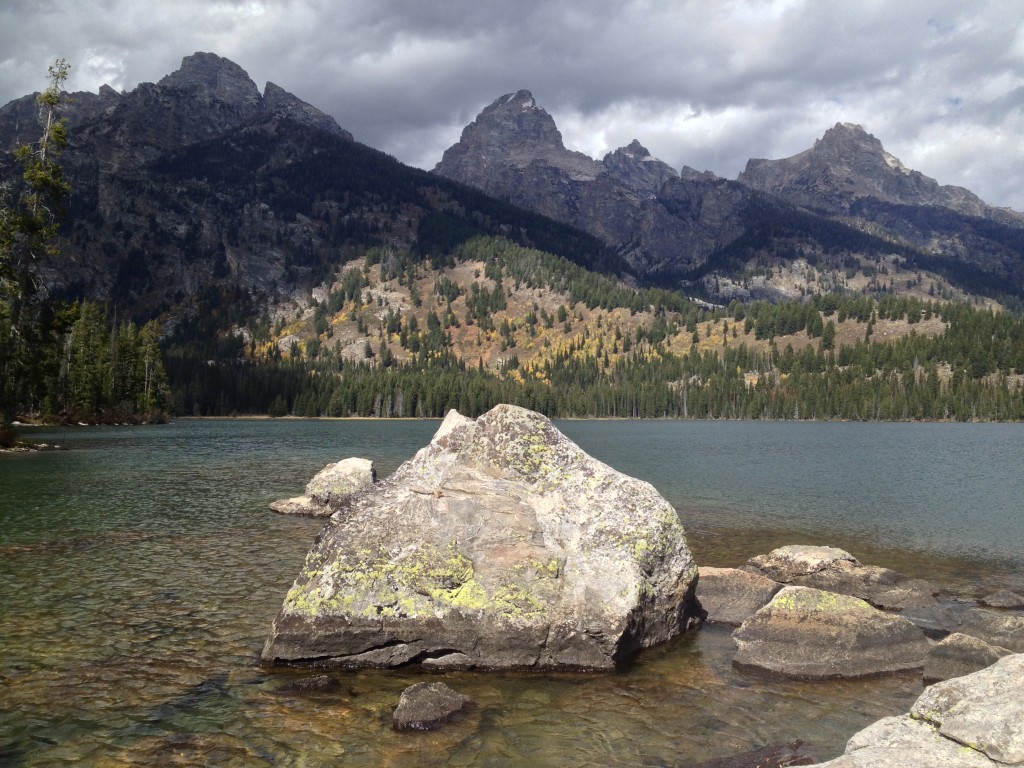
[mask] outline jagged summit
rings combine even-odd
[[[974,194],[960,187],[939,185],[937,181],[907,167],[897,158],[885,150],[881,141],[857,124],[840,122],[825,132],[810,149],[788,158],[778,160],[750,159],[738,178],[739,182],[755,189],[777,195],[797,205],[840,212],[848,211],[855,200],[873,198],[886,203],[940,206],[971,215],[985,216],[991,209]]]
[[[211,53],[198,52],[183,58],[180,68],[158,81],[157,86],[166,89],[172,89],[240,105],[249,105],[255,109],[261,104],[262,98],[258,88],[244,69],[230,60]]]
[[[228,131],[275,116],[284,117],[351,140],[351,134],[341,129],[333,118],[272,83],[268,83],[263,94],[242,67],[228,59],[212,53],[198,52],[183,58],[180,68],[154,83],[141,83],[131,91],[119,93],[108,85],[100,86],[98,93],[76,93],[63,110],[70,121],[72,142],[89,143],[94,132],[121,137],[122,147],[141,160],[153,159],[158,153],[221,135]],[[26,96],[0,108],[0,148],[7,149],[37,131],[38,111],[35,107],[34,96]],[[114,144],[104,140],[101,154],[106,154]]]
[[[467,177],[489,169],[492,164],[525,166],[538,157],[557,163],[570,158],[577,166],[586,157],[566,150],[561,136],[552,117],[542,108],[538,106],[531,92],[525,89],[501,96],[480,112],[476,119],[464,128],[459,142],[447,150],[435,168],[438,173],[471,184],[476,183]]]
[[[509,105],[507,104],[517,105],[523,110],[538,109],[536,102],[531,92],[527,90],[522,89],[513,94],[508,94],[502,97],[490,106],[498,106],[502,104]]]
[[[658,193],[665,182],[678,177],[676,171],[666,163],[652,156],[647,148],[635,138],[629,145],[617,149],[613,152],[607,153],[603,159],[602,163],[610,174],[631,189],[642,194],[654,195]]]

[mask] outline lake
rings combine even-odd
[[[383,477],[428,442],[439,423],[434,421],[184,420],[166,426],[26,430],[30,438],[64,444],[70,451],[0,455],[0,764],[7,766],[180,764],[230,766],[408,765],[429,766],[664,766],[719,756],[800,737],[824,760],[841,752],[848,737],[876,718],[905,711],[921,691],[919,675],[841,682],[778,681],[738,672],[731,667],[733,646],[727,629],[710,626],[641,656],[629,671],[605,675],[423,674],[417,671],[335,673],[343,688],[331,694],[285,695],[279,689],[310,671],[260,668],[257,658],[272,621],[323,521],[282,517],[266,510],[270,500],[295,495],[323,464],[353,455],[372,458]],[[733,565],[785,543],[828,544],[849,550],[862,560],[930,579],[954,595],[976,597],[1002,587],[1024,590],[1023,425],[636,421],[558,421],[559,429],[612,467],[652,482],[678,510],[698,564]],[[478,702],[471,714],[440,732],[398,734],[389,725],[401,689],[422,679],[441,679]]]

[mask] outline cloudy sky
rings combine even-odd
[[[1016,0],[422,0],[19,0],[0,0],[0,104],[43,87],[47,65],[60,55],[73,64],[70,89],[95,91],[103,82],[121,90],[157,80],[179,67],[182,57],[197,51],[212,51],[239,63],[261,87],[268,79],[329,113],[360,140],[419,167],[431,168],[480,110],[499,96],[525,87],[556,120],[567,146],[598,158],[635,138],[675,168],[687,165],[734,179],[750,157],[786,157],[808,148],[827,128],[839,121],[860,123],[907,165],[943,182],[968,187],[990,203],[1024,211],[1024,4]]]

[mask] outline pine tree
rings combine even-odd
[[[59,161],[68,140],[66,121],[58,116],[63,97],[62,89],[71,68],[64,59],[59,59],[48,70],[48,88],[37,98],[42,134],[37,144],[19,146],[14,155],[23,168],[22,183],[18,191],[7,185],[0,190],[0,340],[0,419],[9,424],[20,409],[38,405],[41,382],[33,379],[32,373],[39,370],[38,359],[44,346],[40,337],[39,307],[36,301],[35,267],[41,256],[56,254],[61,203],[70,190]]]

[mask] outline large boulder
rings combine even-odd
[[[786,587],[775,596],[770,603],[744,622],[732,635],[738,647],[733,663],[738,667],[750,667],[785,676],[814,679],[859,677],[922,668],[929,645],[922,632],[910,622],[898,616],[885,613],[856,598],[804,587]]]
[[[1024,698],[1019,694],[1024,687],[1024,655],[1018,654],[1004,657],[988,668],[972,674],[938,683],[926,688],[907,715],[880,720],[852,737],[843,756],[822,764],[816,768],[979,768],[1024,764]]]
[[[697,571],[674,508],[648,483],[626,476],[587,455],[540,414],[502,404],[474,421],[451,411],[429,445],[372,490],[355,497],[346,510],[333,516],[314,544],[275,621],[261,657],[268,663],[313,661],[347,667],[383,667],[423,661],[434,669],[461,668],[612,669],[642,648],[668,640],[700,620],[694,593]]]
[[[890,569],[862,564],[852,555],[844,550],[830,547],[803,545],[789,545],[750,559],[744,569],[782,583],[809,587],[857,597],[885,610],[899,610],[933,605],[938,590],[925,580],[911,578]]]
[[[739,625],[764,606],[782,589],[783,585],[762,576],[733,568],[723,568],[701,567],[696,594],[702,608],[707,614],[707,620],[716,623]]]
[[[300,496],[276,501],[269,504],[271,509],[282,514],[293,514],[309,516],[330,516],[349,501],[356,494],[373,485],[376,480],[376,471],[371,460],[353,457],[327,465],[307,483],[304,494]]]

